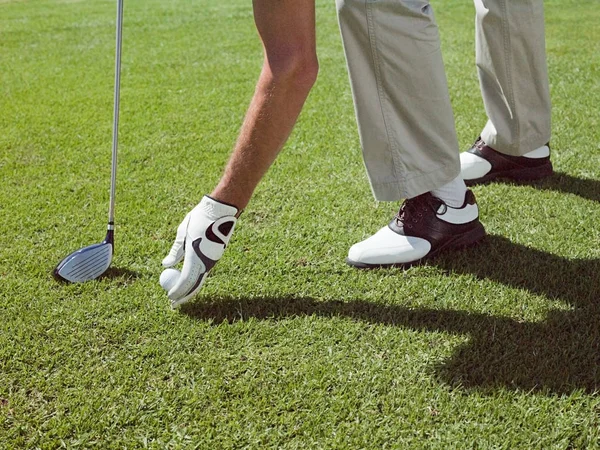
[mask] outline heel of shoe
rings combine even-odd
[[[465,180],[465,184],[469,187],[477,185],[484,184],[498,180],[511,180],[517,182],[527,182],[542,179],[550,176],[554,173],[551,161],[548,161],[547,163],[540,166],[515,169],[497,172],[492,171],[483,177],[477,179]]]
[[[459,249],[475,245],[479,243],[486,235],[485,229],[481,223],[478,223],[474,229],[460,235],[453,241],[451,247],[454,249]]]
[[[509,177],[517,181],[532,181],[548,177],[553,174],[553,168],[552,164],[549,160],[546,164],[537,167],[525,168],[513,171]]]

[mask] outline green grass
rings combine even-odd
[[[250,1],[130,0],[125,8],[120,161],[118,180],[116,259],[107,277],[82,285],[58,285],[50,276],[51,269],[66,253],[102,239],[109,197],[115,1],[0,1],[0,8],[0,330],[0,448],[348,448],[600,448],[600,235],[600,11],[597,0],[546,0],[547,42],[553,101],[555,177],[532,185],[496,184],[475,188],[489,237],[483,245],[409,270],[354,271],[343,263],[349,246],[381,227],[399,206],[373,201],[363,168],[333,1],[317,2],[320,76],[293,135],[244,214],[231,246],[194,303],[174,313],[158,283],[161,261],[184,214],[216,183],[233,143],[260,68],[261,48],[253,25]],[[436,6],[460,142],[466,149],[485,122],[474,66],[473,7],[469,0],[438,0]]]

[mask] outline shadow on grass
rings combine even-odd
[[[513,243],[503,237],[489,236],[480,246],[460,252],[452,258],[439,258],[431,263],[451,274],[470,274],[482,279],[488,279],[539,295],[564,301],[571,306],[572,310],[551,312],[545,321],[536,323],[518,321],[513,319],[454,310],[428,309],[410,309],[400,306],[380,305],[361,300],[349,301],[319,301],[309,298],[258,298],[239,300],[223,298],[208,304],[199,302],[183,306],[182,312],[198,319],[233,322],[251,317],[271,320],[302,315],[341,316],[372,323],[422,330],[440,331],[471,336],[469,342],[456,350],[453,356],[435,369],[440,379],[452,386],[491,391],[499,387],[557,393],[567,393],[579,390],[594,392],[600,387],[600,260],[571,260]]]
[[[539,189],[559,192],[573,194],[592,201],[600,202],[600,180],[579,178],[562,172],[556,172],[551,176],[541,180],[525,182],[519,182],[507,180],[495,180],[494,183],[499,183],[524,186],[525,185],[532,186]]]
[[[110,267],[98,278],[100,279],[119,280],[124,281],[128,281],[137,279],[141,277],[141,273],[125,268],[114,267]]]

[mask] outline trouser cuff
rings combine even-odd
[[[399,201],[408,198],[412,198],[440,187],[458,177],[460,173],[460,164],[453,164],[444,166],[431,172],[414,175],[409,178],[401,179],[389,182],[375,182],[371,181],[371,188],[374,196],[377,201]]]

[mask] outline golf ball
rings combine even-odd
[[[162,288],[168,292],[169,292],[174,285],[175,285],[181,274],[178,270],[171,268],[167,268],[161,273],[160,277],[159,282]]]

